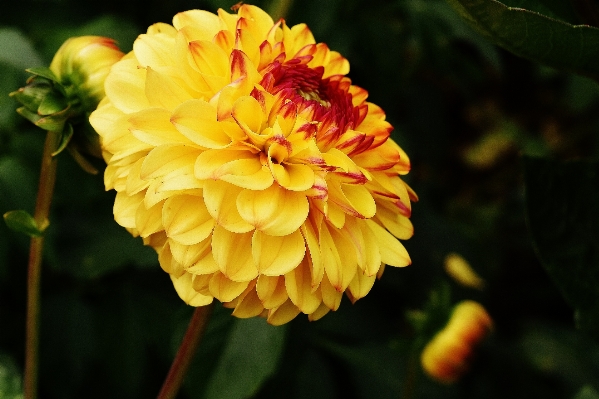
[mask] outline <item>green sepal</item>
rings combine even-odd
[[[54,92],[49,92],[43,99],[40,104],[37,110],[38,114],[43,116],[56,114],[68,107],[68,103],[64,97]]]
[[[13,210],[15,211],[10,211],[4,214],[3,217],[6,224],[12,230],[26,234],[31,237],[38,237],[42,236],[44,231],[48,224],[46,222],[44,226],[38,226],[34,218],[27,212],[23,210]]]
[[[42,118],[35,112],[33,112],[26,107],[18,107],[16,111],[17,113],[34,124],[38,124],[36,123]]]
[[[69,123],[67,123],[61,133],[60,137],[60,141],[57,149],[51,154],[53,157],[61,153],[68,145],[73,135],[74,131],[73,126]]]
[[[26,72],[31,73],[31,74],[45,78],[57,83],[60,83],[57,77],[56,76],[49,68],[45,67],[33,67],[35,68],[30,68],[26,69]]]
[[[34,121],[35,125],[45,130],[50,131],[62,131],[66,122],[70,115],[70,106],[66,106],[68,107],[59,112],[46,116],[42,117],[35,122]]]
[[[9,94],[13,98],[33,112],[37,112],[40,105],[48,94],[53,91],[52,83],[44,79],[37,79],[26,86],[21,88],[20,89]]]

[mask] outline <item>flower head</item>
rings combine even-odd
[[[410,220],[410,201],[417,197],[399,176],[409,172],[409,160],[400,147],[388,137],[392,129],[380,107],[366,101],[368,92],[350,83],[348,61],[322,43],[317,43],[304,23],[289,28],[283,19],[277,22],[256,6],[242,5],[236,14],[193,10],[176,14],[171,25],[161,23],[153,25],[134,42],[133,50],[115,65],[105,82],[106,96],[89,120],[100,135],[106,161],[105,188],[117,190],[114,211],[116,221],[157,251],[162,268],[169,274],[180,297],[191,306],[207,305],[216,297],[240,317],[265,316],[272,325],[286,323],[302,311],[313,321],[338,308],[344,291],[353,302],[367,294],[385,265],[405,266],[411,263],[407,252],[397,238],[407,239],[414,233]]]
[[[421,364],[426,373],[437,381],[448,384],[456,381],[467,371],[476,347],[488,334],[492,329],[493,321],[483,306],[474,301],[466,300],[456,305],[447,324],[426,346],[421,355]]]

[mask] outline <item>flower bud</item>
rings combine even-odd
[[[472,268],[468,262],[460,255],[455,253],[450,253],[445,257],[444,266],[446,273],[462,286],[481,290],[485,287],[485,282]]]
[[[424,349],[421,355],[421,363],[424,370],[428,375],[439,382],[448,384],[456,381],[467,371],[474,352],[477,346],[491,331],[493,322],[485,309],[479,303],[472,301],[463,301],[456,306],[446,326],[434,336]]]
[[[68,98],[78,97],[87,113],[93,111],[99,102],[104,96],[104,81],[112,65],[122,58],[123,54],[116,45],[114,40],[98,36],[82,36],[68,39],[63,44],[55,55],[50,65],[50,69],[56,76],[59,83],[65,87]]]

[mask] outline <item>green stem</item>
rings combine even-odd
[[[31,237],[28,268],[27,289],[26,341],[25,346],[24,398],[25,399],[35,399],[37,395],[38,363],[39,329],[40,285],[41,267],[44,237]],[[52,155],[58,145],[60,136],[58,132],[49,131],[46,136],[42,158],[39,183],[34,216],[38,228],[43,229],[48,225],[48,218],[56,177],[56,169],[57,161]]]
[[[184,337],[159,394],[157,399],[174,399],[179,390],[204,332],[206,328],[210,312],[212,308],[212,304],[205,306],[196,308],[194,312]]]

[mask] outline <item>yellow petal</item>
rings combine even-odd
[[[236,282],[229,279],[223,274],[219,272],[214,273],[210,279],[209,286],[210,293],[221,302],[229,302],[233,300],[245,291],[249,283],[248,281],[242,282]]]
[[[115,198],[115,202],[113,208],[114,217],[116,222],[120,225],[127,228],[132,229],[136,229],[136,215],[138,207],[142,204],[144,196],[143,192],[130,196],[122,192],[118,192]]]
[[[138,68],[138,61],[133,57],[129,57],[125,56],[122,60],[113,65],[105,81],[105,91],[107,96],[116,108],[126,113],[131,113],[143,110],[150,107],[146,94],[145,89],[146,70],[142,68]]]
[[[147,237],[159,231],[163,230],[162,221],[162,210],[163,204],[159,203],[148,209],[142,204],[137,208],[136,217],[136,228],[138,232],[141,237]]]
[[[253,230],[254,226],[246,222],[240,215],[237,209],[236,203],[236,199],[242,189],[231,184],[220,181],[208,180],[205,184],[203,191],[204,200],[208,211],[215,220],[217,224],[232,232],[239,233],[244,233]]]
[[[376,275],[369,276],[362,271],[360,269],[356,274],[354,278],[350,283],[346,292],[348,296],[353,303],[367,295],[370,291],[376,279]]]
[[[277,236],[287,235],[297,230],[306,219],[309,209],[308,201],[304,194],[286,190],[277,185],[273,185],[267,189],[261,191],[243,190],[237,198],[237,208],[242,218],[250,224],[267,234]]]
[[[322,280],[320,287],[323,303],[331,310],[336,311],[339,307],[341,302],[342,296],[342,292],[337,291],[336,288],[331,285],[328,279],[326,273]]]
[[[215,224],[214,220],[208,212],[204,203],[203,197],[184,195],[179,195],[167,199],[162,210],[162,222],[167,235],[172,239],[182,244],[189,245],[195,244],[207,238],[210,234]]]
[[[328,313],[330,312],[330,310],[328,306],[323,303],[321,303],[317,309],[317,310],[312,313],[308,316],[309,321],[314,321],[318,320],[323,317]]]
[[[338,232],[336,228],[330,227],[325,223],[320,230],[320,240],[322,260],[328,280],[337,291],[343,292],[354,277],[357,270],[357,262],[355,250],[351,242],[343,235]]]
[[[257,294],[265,308],[268,309],[275,308],[283,304],[288,298],[288,297],[283,276],[272,276],[260,275],[257,280],[256,288]]]
[[[150,67],[146,67],[146,72],[145,91],[149,106],[154,107],[161,107],[169,110],[173,110],[182,103],[193,98],[191,94],[181,84],[171,77],[155,70]]]
[[[214,258],[222,273],[230,279],[234,281],[249,281],[258,276],[258,271],[253,261],[251,245],[252,237],[252,233],[247,233],[241,234],[233,233],[219,226],[216,226],[213,233],[212,240],[212,249]]]
[[[382,227],[372,220],[366,220],[367,225],[379,246],[382,262],[390,266],[404,267],[411,264],[411,260],[408,253],[402,243]]]
[[[175,108],[171,117],[171,121],[178,131],[194,143],[206,148],[223,148],[227,146],[231,143],[231,139],[227,134],[220,122],[217,120],[216,109],[207,102],[198,99],[194,99],[181,103]]]
[[[201,150],[193,147],[182,145],[173,144],[171,145],[163,145],[155,148],[149,152],[144,161],[141,170],[141,178],[146,180],[166,175],[172,172],[180,170],[185,167],[190,165],[194,165],[197,157],[201,154]]]
[[[129,129],[134,136],[141,141],[154,146],[177,143],[186,144],[192,144],[193,142],[178,132],[170,121],[171,115],[170,111],[160,108],[148,108],[131,115],[128,120],[131,126]]]
[[[204,74],[215,76],[226,76],[229,71],[229,55],[220,47],[211,41],[205,40],[197,40],[189,43],[189,52],[192,56],[198,71]]]
[[[251,283],[246,289],[238,298],[239,298],[232,313],[235,316],[241,318],[248,318],[257,316],[261,314],[264,309],[260,300],[257,295],[255,287],[255,283]]]
[[[311,280],[311,271],[307,261],[303,261],[299,266],[285,275],[285,285],[290,299],[304,314],[310,314],[317,310],[322,301],[321,292],[318,290],[314,292],[312,291]]]
[[[206,150],[197,158],[195,166],[195,174],[198,179],[220,179],[224,176],[229,175],[234,175],[245,176],[252,175],[258,172],[263,168],[258,157],[249,151],[241,150]]]
[[[196,245],[201,245],[201,252],[198,257],[196,262],[192,265],[186,269],[187,273],[205,275],[214,273],[219,271],[219,267],[214,258],[212,254],[212,249],[211,245],[212,241],[210,237]]]
[[[139,158],[128,170],[128,174],[126,177],[126,185],[125,190],[128,195],[134,195],[147,188],[149,184],[149,181],[140,178],[142,163],[143,165],[144,158]]]
[[[385,206],[379,206],[377,210],[377,217],[385,228],[391,232],[396,237],[403,240],[408,239],[413,236],[414,230],[411,220],[399,213],[393,211]]]
[[[317,288],[321,281],[324,273],[324,268],[320,252],[319,239],[316,234],[316,230],[311,220],[313,218],[308,218],[306,222],[302,225],[300,230],[303,236],[310,256],[311,284],[313,291]]]
[[[197,263],[201,258],[205,256],[207,247],[206,243],[202,242],[191,245],[185,245],[171,239],[169,242],[170,249],[174,260],[182,265],[182,267],[186,269]]]
[[[283,275],[298,266],[304,257],[305,253],[305,245],[301,234],[298,230],[289,235],[283,236],[270,236],[258,230],[253,233],[252,242],[252,255],[258,270],[261,274],[273,276]]]
[[[193,278],[195,277],[187,273],[186,273],[179,277],[170,276],[176,291],[182,300],[189,305],[194,307],[203,306],[210,304],[213,300],[213,296],[206,296],[199,293],[194,290],[193,285]]]
[[[270,310],[267,317],[267,322],[272,325],[277,326],[287,323],[295,318],[301,311],[288,299],[285,303],[278,307]]]
[[[352,216],[360,218],[370,218],[374,216],[376,212],[376,205],[375,201],[367,188],[362,185],[346,184],[340,184],[335,181],[333,181],[328,184],[329,190],[329,199],[342,208],[344,212]]]
[[[232,116],[243,130],[255,133],[260,133],[263,128],[264,116],[262,107],[256,99],[250,96],[243,96],[238,98],[233,105],[232,112]]]
[[[154,68],[165,66],[172,65],[172,52],[171,50],[174,45],[174,37],[176,32],[162,33],[158,33],[156,27],[150,27],[150,29],[154,31],[153,34],[142,34],[137,37],[133,44],[133,51],[139,62],[140,66],[145,67],[150,66]],[[158,27],[164,27],[169,25],[162,24]]]
[[[179,277],[183,275],[185,271],[182,265],[174,259],[170,248],[170,244],[168,240],[167,241],[159,252],[159,263],[162,269],[169,274],[174,277]]]
[[[203,10],[193,9],[195,10],[190,10],[176,14],[173,19],[173,25],[178,31],[187,26],[193,26],[196,30],[196,35],[188,40],[210,40],[221,30],[225,27],[216,14]]]

